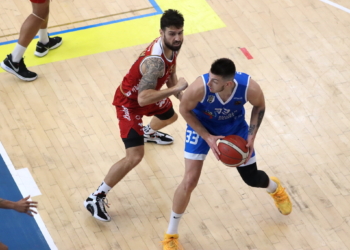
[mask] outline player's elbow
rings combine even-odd
[[[138,103],[140,107],[143,107],[147,105],[147,104],[144,98],[142,98],[138,97]]]
[[[147,104],[147,94],[146,96],[143,90],[141,93],[139,93],[137,100],[139,105],[142,107],[143,107],[149,104],[148,102]]]
[[[264,113],[266,108],[265,105],[261,105],[254,107],[257,111],[257,112],[261,113],[259,112],[263,112]]]
[[[183,116],[184,116],[185,110],[181,105],[181,102],[179,108],[179,113]]]
[[[179,112],[183,118],[184,116],[185,120],[190,114],[191,116],[191,111],[184,108],[180,108],[182,107],[180,105]]]

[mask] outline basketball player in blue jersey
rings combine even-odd
[[[178,241],[179,236],[178,231],[179,222],[189,202],[191,194],[198,182],[207,152],[211,149],[218,160],[220,153],[216,142],[228,135],[238,135],[246,139],[250,154],[245,163],[236,168],[246,184],[253,187],[264,188],[273,198],[276,206],[282,214],[287,215],[292,212],[292,205],[288,195],[277,177],[270,177],[263,171],[257,169],[254,147],[254,141],[265,112],[265,102],[263,93],[260,87],[249,75],[236,71],[234,63],[230,59],[222,58],[215,61],[211,66],[210,72],[199,77],[189,86],[182,98],[180,105],[180,112],[187,123],[185,150],[185,176],[175,192],[168,230],[164,237],[163,250],[175,250],[182,249]],[[253,106],[249,127],[246,121],[244,105],[247,101]]]

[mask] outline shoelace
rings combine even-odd
[[[282,202],[288,199],[287,193],[285,192],[285,188],[280,188],[282,189],[278,191],[274,196],[275,200],[278,202]]]
[[[156,137],[160,137],[164,136],[164,134],[158,131],[156,131],[156,132],[152,134]]]
[[[97,197],[97,199],[96,199],[101,209],[105,214],[106,212],[104,204],[105,205],[109,208],[108,199],[105,197],[101,198]]]
[[[177,239],[171,238],[167,238],[169,239],[165,239],[162,241],[161,242],[165,248],[167,250],[175,250],[173,249],[179,250],[183,250],[183,248]],[[173,243],[172,244],[172,245],[169,244]]]
[[[155,138],[162,137],[165,135],[161,132],[157,131],[156,131],[154,133],[148,134],[144,134],[154,138],[157,137]]]
[[[23,57],[18,64],[18,67],[23,69],[27,70],[26,64],[24,62],[24,58],[26,57]]]

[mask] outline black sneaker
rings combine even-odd
[[[26,81],[32,81],[38,78],[37,73],[29,71],[24,63],[23,57],[20,61],[21,62],[16,63],[12,61],[12,54],[9,54],[1,64],[1,67],[6,71],[16,76],[20,79]]]
[[[49,41],[48,43],[44,45],[43,43],[39,42],[37,42],[36,50],[34,54],[34,55],[38,57],[42,57],[48,54],[49,50],[55,49],[61,45],[63,41],[61,37],[57,37],[57,36],[52,38],[50,37],[49,36]]]
[[[158,131],[155,132],[151,134],[144,134],[144,142],[150,142],[162,145],[165,145],[172,144],[174,140],[173,137],[165,133]]]
[[[109,222],[111,219],[107,212],[105,208],[105,204],[108,208],[108,200],[106,199],[106,195],[102,194],[95,195],[92,194],[84,201],[84,205],[88,211],[92,214],[92,216],[99,220],[106,222]]]

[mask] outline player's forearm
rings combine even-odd
[[[176,74],[173,74],[169,79],[167,82],[167,87],[169,88],[173,87],[177,84],[178,80],[178,79]],[[174,93],[174,96],[181,101],[183,93],[183,91],[179,91],[181,92]]]
[[[14,202],[6,200],[0,198],[0,208],[7,209],[13,209],[14,207]]]
[[[254,106],[252,110],[250,124],[249,129],[249,133],[247,134],[254,136],[256,135],[259,128],[263,119],[265,111],[265,106]]]
[[[176,85],[178,80],[176,73],[171,75],[166,83],[167,87],[170,88]]]
[[[183,92],[184,91],[182,91],[178,92],[178,93],[174,95],[177,99],[181,101],[182,100]]]
[[[138,102],[141,107],[151,104],[155,103],[174,94],[178,93],[178,92],[175,87],[172,87],[170,88],[159,90],[150,89],[144,90],[138,95]]]

